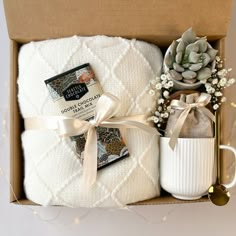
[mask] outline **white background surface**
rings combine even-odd
[[[215,236],[230,235],[236,235],[236,191],[232,190],[232,197],[229,204],[224,207],[216,207],[209,203],[201,203],[178,205],[152,206],[145,206],[132,208],[132,212],[121,210],[107,210],[95,209],[88,211],[85,209],[72,209],[56,207],[52,208],[35,208],[38,214],[34,214],[30,208],[9,204],[9,187],[4,178],[6,175],[8,179],[9,165],[8,122],[6,129],[2,123],[4,117],[7,113],[8,109],[9,57],[9,44],[2,1],[0,1],[0,168],[4,170],[4,175],[0,177],[0,235],[3,236],[53,235],[61,236],[62,235],[80,235],[84,236],[89,235],[103,236],[110,235],[116,236],[121,235],[137,236],[142,235],[149,236],[164,235],[189,235],[194,236],[203,235]],[[228,35],[226,42],[226,49],[227,67],[233,67],[234,70],[233,74],[236,78],[236,4],[234,0],[234,8]],[[80,220],[80,224],[74,224],[75,218],[79,218],[83,216]],[[160,224],[153,224],[150,222],[160,222]],[[50,221],[45,221],[45,219],[54,219]],[[6,138],[2,137],[6,134]]]

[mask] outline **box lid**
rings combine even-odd
[[[168,44],[174,39],[179,36],[188,28],[192,26],[199,36],[207,35],[212,40],[226,36],[231,10],[232,0],[217,0],[213,1],[209,0],[201,0],[197,1],[187,0],[145,0],[147,1],[139,0],[114,1],[108,0],[72,0],[68,1],[62,0],[53,0],[49,1],[41,0],[34,1],[28,0],[4,0],[5,11],[10,38],[20,42],[27,42],[33,40],[38,40],[70,36],[75,34],[88,36],[102,34],[113,36],[121,36],[129,38],[137,38],[161,44]]]

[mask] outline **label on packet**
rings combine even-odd
[[[98,99],[99,99],[103,92],[99,82],[96,78],[94,73],[89,64],[87,63],[46,80],[45,83],[55,104],[60,110],[61,115],[72,117],[76,117],[82,120],[86,120],[88,121],[94,118],[94,113]],[[98,170],[113,163],[129,156],[128,148],[126,146],[121,136],[119,129],[116,128],[96,127],[97,134],[98,158]],[[83,163],[84,150],[86,139],[86,134],[71,137],[71,140],[76,143],[76,150],[81,161]]]

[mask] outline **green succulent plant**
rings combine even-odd
[[[211,77],[212,71],[211,65],[219,51],[214,49],[208,46],[207,37],[200,38],[196,37],[195,32],[190,28],[182,34],[181,38],[177,41],[173,41],[169,48],[168,52],[164,58],[164,62],[168,69],[170,74],[173,79],[179,81],[189,84],[193,84],[201,80],[209,79],[207,78]]]

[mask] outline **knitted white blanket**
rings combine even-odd
[[[104,36],[84,37],[73,36],[69,38],[32,42],[21,47],[19,58],[19,76],[18,80],[19,90],[18,99],[23,118],[41,115],[60,115],[59,110],[54,104],[45,85],[44,80],[85,63],[90,63],[105,92],[109,92],[121,99],[122,105],[117,116],[126,116],[149,113],[155,106],[155,97],[148,96],[149,81],[161,75],[162,55],[157,46],[140,41],[123,39],[118,37],[108,37]],[[56,132],[35,130],[25,131],[22,135],[22,139],[25,161],[25,176],[24,185],[27,198],[41,205],[64,205],[72,207],[106,207],[123,206],[127,204],[159,196],[160,191],[159,180],[158,136],[154,137],[136,129],[126,131],[125,139],[131,155],[127,158],[101,170],[99,169],[96,183],[88,193],[84,193],[81,187],[82,167],[77,157],[70,138],[60,138]]]

